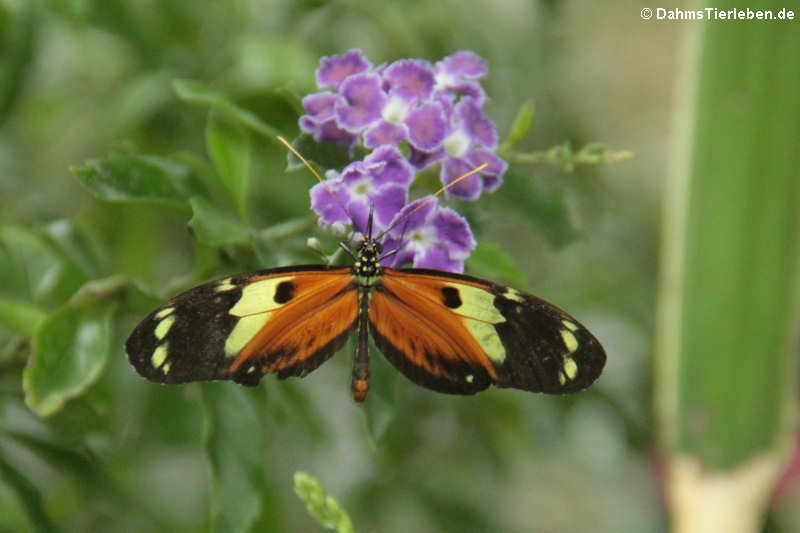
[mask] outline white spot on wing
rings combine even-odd
[[[169,315],[158,323],[154,331],[155,335],[158,340],[162,340],[167,334],[175,321],[175,315]]]
[[[167,343],[163,343],[156,348],[153,353],[151,357],[151,363],[155,368],[159,368],[164,363],[166,359],[168,354],[168,350]]]
[[[573,332],[577,330],[578,326],[574,323],[569,320],[565,319],[562,319],[562,324],[568,329]]]
[[[567,350],[570,354],[576,351],[578,347],[578,342],[572,332],[566,329],[562,329],[560,332],[562,339]]]
[[[162,309],[155,314],[155,318],[157,319],[161,319],[171,314],[175,309],[173,306],[169,306]]]
[[[577,376],[578,370],[578,366],[576,362],[569,356],[565,356],[563,362],[562,368],[563,372],[567,379],[572,380]]]
[[[215,288],[215,292],[223,292],[231,290],[237,287],[231,282],[231,278],[225,278],[227,279],[220,280]]]
[[[503,295],[505,297],[511,300],[515,301],[519,303],[524,303],[525,299],[521,292],[511,287],[507,287]]]

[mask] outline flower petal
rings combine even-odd
[[[407,188],[401,185],[393,184],[389,184],[378,189],[374,194],[370,195],[370,200],[374,207],[374,215],[375,231],[382,231],[388,227],[396,215],[400,212],[407,202]]]
[[[472,51],[460,51],[446,57],[442,60],[436,63],[436,68],[437,74],[440,72],[445,73],[455,78],[477,79],[487,74],[488,70],[486,61]]]
[[[466,200],[475,200],[480,197],[482,189],[482,179],[476,174],[474,174],[462,179],[457,183],[447,188],[447,194]],[[474,168],[463,159],[448,158],[443,162],[440,175],[440,179],[444,185],[448,185]]]
[[[444,207],[439,209],[434,215],[431,223],[434,227],[436,236],[439,241],[446,246],[452,259],[463,261],[468,257],[477,244],[465,218],[452,209]]]
[[[396,144],[406,139],[409,130],[405,124],[399,124],[383,121],[381,121],[370,127],[364,134],[364,145],[368,148],[375,148],[384,144]]]
[[[373,182],[376,187],[381,187],[388,184],[395,184],[400,185],[406,188],[410,185],[414,178],[414,173],[412,168],[398,148],[393,145],[382,145],[376,149],[364,159],[365,168],[372,178]]]
[[[368,73],[351,75],[341,84],[340,91],[345,101],[338,101],[335,106],[335,112],[339,126],[353,133],[357,133],[370,124],[381,118],[381,112],[386,100],[386,96],[381,89],[381,81],[378,75]]]
[[[351,221],[350,217],[345,211],[342,206],[347,205],[349,199],[347,193],[341,186],[338,180],[327,180],[324,182],[318,183],[310,189],[311,207],[319,215],[319,225],[326,227],[336,222],[341,222],[349,224]]]
[[[426,152],[416,149],[412,146],[410,146],[410,154],[408,158],[409,162],[415,170],[420,171],[437,162],[440,161],[446,157],[446,152],[442,149],[436,150],[432,152]]]
[[[367,224],[369,216],[369,201],[366,196],[362,198],[352,198],[350,202],[347,205],[347,210],[349,215],[348,222],[352,224],[355,230],[365,236],[366,236]]]
[[[383,73],[383,78],[389,89],[389,93],[402,95],[407,98],[412,97],[422,100],[429,98],[432,94],[435,83],[432,66],[427,61],[407,59],[397,61],[388,66]]]
[[[308,115],[302,115],[299,120],[299,126],[302,132],[311,134],[317,142],[332,141],[352,147],[358,137],[338,127],[336,119],[332,118],[322,122],[318,122]]]
[[[382,245],[384,255],[394,250],[399,246],[401,246],[401,250],[381,261],[381,264],[386,267],[398,268],[413,261],[415,253],[412,249],[404,246],[405,242],[401,242],[399,238],[384,238]]]
[[[508,163],[489,150],[478,149],[472,151],[465,158],[473,168],[487,162],[487,166],[479,173],[483,180],[483,188],[485,192],[494,192],[502,183],[502,178],[508,167]]]
[[[473,98],[481,106],[486,100],[486,94],[479,82],[470,80],[463,81],[451,84],[448,88],[450,92],[458,93],[463,97],[467,96]],[[444,91],[437,91],[438,94]]]
[[[321,122],[334,116],[334,105],[337,99],[337,94],[327,91],[306,95],[302,100],[302,105],[313,119]]]
[[[320,67],[316,70],[315,75],[317,84],[319,88],[330,87],[338,89],[341,84],[348,76],[366,71],[372,66],[359,49],[351,49],[346,54],[338,56],[325,56],[320,59]]]
[[[484,116],[482,109],[476,100],[470,97],[464,97],[456,104],[455,111],[456,115],[474,142],[488,148],[496,148],[498,141],[498,136],[494,124]]]
[[[424,104],[417,106],[409,112],[406,120],[409,130],[408,139],[410,144],[416,148],[423,151],[430,152],[440,148],[447,132],[447,122],[444,110],[438,103],[429,102]]]
[[[399,238],[419,229],[424,227],[427,223],[427,220],[437,205],[437,198],[429,201],[430,195],[416,200],[406,205],[394,218],[391,222],[392,229],[388,234],[394,238]],[[422,204],[427,201],[424,206],[418,207]]]
[[[455,260],[450,257],[444,246],[438,245],[427,248],[423,252],[415,254],[413,265],[416,268],[425,268],[441,270],[449,272],[463,273],[463,261]]]

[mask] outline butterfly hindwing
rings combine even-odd
[[[165,383],[182,383],[190,381],[230,379],[246,385],[256,385],[264,374],[277,373],[279,377],[302,376],[312,371],[342,347],[355,324],[358,313],[357,292],[350,268],[330,268],[322,266],[300,266],[274,269],[238,275],[204,284],[180,294],[147,316],[127,339],[126,348],[130,361],[139,373],[150,380]]]
[[[473,394],[491,385],[555,394],[571,393],[586,388],[598,377],[605,363],[605,353],[597,340],[576,320],[560,309],[530,294],[474,277],[424,269],[386,270],[373,294],[370,309],[370,325],[376,344],[393,365],[415,383],[437,391],[461,394]]]

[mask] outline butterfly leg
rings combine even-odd
[[[369,329],[368,322],[369,292],[366,290],[362,290],[359,295],[359,300],[360,312],[358,316],[356,346],[353,365],[352,376],[352,390],[354,399],[357,403],[361,403],[365,400],[369,387],[369,379],[370,373],[369,362]]]

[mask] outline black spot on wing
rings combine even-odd
[[[440,291],[442,292],[443,302],[444,305],[449,308],[454,309],[461,307],[462,301],[458,289],[454,287],[445,287]]]
[[[277,285],[273,299],[275,303],[282,304],[287,302],[293,298],[294,294],[295,284],[290,281],[283,281]]]

